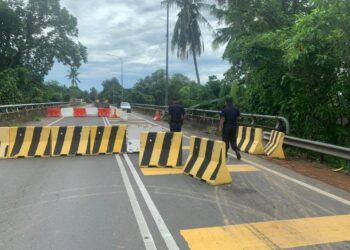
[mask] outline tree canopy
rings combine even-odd
[[[56,88],[61,91],[57,94],[60,98],[55,97],[46,92],[52,85],[45,85],[43,82],[45,76],[53,66],[55,61],[60,62],[72,68],[77,70],[83,63],[87,62],[87,49],[79,42],[77,42],[78,33],[77,24],[77,19],[69,13],[67,9],[61,7],[59,0],[0,0],[0,83],[0,96],[1,104],[28,102],[37,102],[53,100],[61,100],[67,98],[60,94],[67,92],[64,87]]]
[[[349,145],[350,141],[350,98],[349,94],[350,88],[349,42],[350,34],[350,2],[346,0],[336,0],[332,1],[320,0],[273,0],[269,1],[241,0],[229,0],[225,8],[218,7],[213,13],[227,26],[217,31],[213,46],[221,46],[227,43],[223,57],[231,62],[231,68],[226,74],[226,78],[238,83],[238,105],[247,112],[287,116],[292,125],[292,134],[306,138],[315,139],[342,145]]]

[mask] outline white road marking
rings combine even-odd
[[[263,166],[262,165],[249,160],[243,159],[241,160],[252,165],[256,166],[256,167],[273,174],[278,176],[309,189],[319,193],[323,195],[333,199],[337,201],[346,205],[350,206],[350,201],[322,190],[321,189],[306,183],[293,178],[284,174],[280,173],[276,171]],[[234,155],[230,153],[229,155],[233,156]]]
[[[149,194],[145,186],[135,168],[135,167],[131,161],[127,154],[124,154],[124,157],[127,163],[136,183],[138,186],[147,206],[148,207],[157,226],[168,248],[168,249],[173,250],[179,249],[174,238],[173,237],[166,225],[155,204]]]
[[[59,119],[54,121],[47,125],[47,126],[51,126],[64,119],[66,117],[63,117],[59,118]]]
[[[332,194],[314,186],[298,180],[294,178],[281,173],[270,169],[263,166],[262,165],[249,160],[243,159],[241,160],[245,162],[255,166],[260,169],[268,172],[283,178],[299,185],[316,192],[323,195],[327,197],[335,200],[346,205],[350,206],[350,201],[336,195]],[[165,127],[155,123],[149,121],[145,119],[146,121],[152,124],[168,129],[168,128]],[[191,137],[184,135],[185,138],[189,139]],[[231,153],[229,153],[230,156],[235,156]],[[132,114],[136,117],[139,117],[137,116]],[[140,117],[138,118],[144,119]]]
[[[146,221],[141,209],[140,204],[139,204],[134,191],[131,184],[124,165],[120,156],[119,155],[115,155],[119,168],[121,172],[123,181],[128,194],[131,205],[141,234],[143,240],[145,245],[146,249],[157,249],[152,236],[149,229]]]
[[[146,221],[136,196],[131,184],[124,165],[119,155],[115,155],[119,168],[121,172],[123,181],[128,194],[129,199],[140,231],[143,240],[145,245],[146,249],[157,249],[152,236],[149,229]],[[105,125],[106,126],[110,126],[110,124],[109,120],[105,117],[103,117],[103,121]]]
[[[105,117],[102,117],[103,122],[106,127],[108,124],[106,121]]]

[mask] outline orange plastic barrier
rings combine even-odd
[[[110,109],[108,108],[98,108],[98,116],[101,117],[109,117],[110,115]]]
[[[158,109],[155,113],[155,115],[153,119],[155,121],[160,121],[161,119],[161,114],[159,110]]]
[[[87,116],[86,111],[86,109],[84,108],[74,108],[74,117],[85,117]]]
[[[48,113],[47,112],[48,117],[60,117],[61,115],[61,108],[57,107],[51,107],[47,109],[47,111]]]

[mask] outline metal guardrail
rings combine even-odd
[[[289,122],[285,117],[279,116],[263,115],[257,114],[241,113],[242,118],[247,118],[251,120],[250,125],[253,125],[251,126],[257,125],[257,119],[265,119],[275,121],[275,129],[281,129],[282,126],[287,135],[288,134],[290,133],[290,126]],[[193,109],[188,108],[186,109],[185,109],[187,113],[192,114],[196,114],[203,117],[207,118],[207,114],[214,115],[219,115],[221,111],[215,110]],[[168,106],[153,105],[143,104],[132,104],[132,107],[136,107],[145,109],[154,110],[160,110],[166,112],[167,112],[168,108]],[[284,127],[282,125],[283,123]]]
[[[286,145],[315,152],[322,154],[331,156],[350,161],[350,148],[319,142],[291,136],[288,135],[290,130],[290,126],[289,122],[286,118],[279,116],[272,116],[266,115],[252,114],[242,113],[241,116],[253,119],[251,125],[256,125],[256,119],[259,118],[268,119],[272,119],[276,120],[276,128],[280,127],[282,121],[285,127],[286,133],[284,143]],[[131,106],[151,110],[160,110],[167,111],[167,107],[165,106],[150,105],[138,104],[134,104]],[[220,111],[211,110],[193,109],[186,109],[187,112],[193,112],[204,115],[209,114],[219,114]],[[264,132],[264,139],[269,140],[271,132]]]
[[[284,143],[285,145],[292,146],[298,148],[304,149],[322,154],[332,156],[343,159],[348,160],[350,160],[350,148],[343,147],[335,145],[309,140],[291,136],[285,136]],[[264,140],[269,140],[270,134],[272,133],[268,132],[264,132]]]
[[[24,104],[4,105],[0,105],[0,114],[5,114],[9,113],[18,112],[22,111],[39,109],[48,107],[57,106],[61,106],[59,107],[65,106],[72,105],[75,103],[73,102],[50,102],[48,103],[38,103]]]

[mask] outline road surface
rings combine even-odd
[[[350,249],[350,194],[254,157],[245,155],[243,163],[230,159],[233,181],[231,185],[214,187],[190,177],[174,172],[165,174],[157,170],[142,173],[138,166],[138,153],[137,154],[115,155],[0,160],[0,249],[82,249],[86,250],[99,249],[274,249],[290,248],[303,249]],[[56,126],[79,125],[100,125],[119,124],[120,120],[99,118],[68,118],[48,120],[48,124]],[[144,116],[137,114],[130,114],[128,124],[135,126],[142,124],[153,125]],[[184,145],[188,145],[187,137]]]

